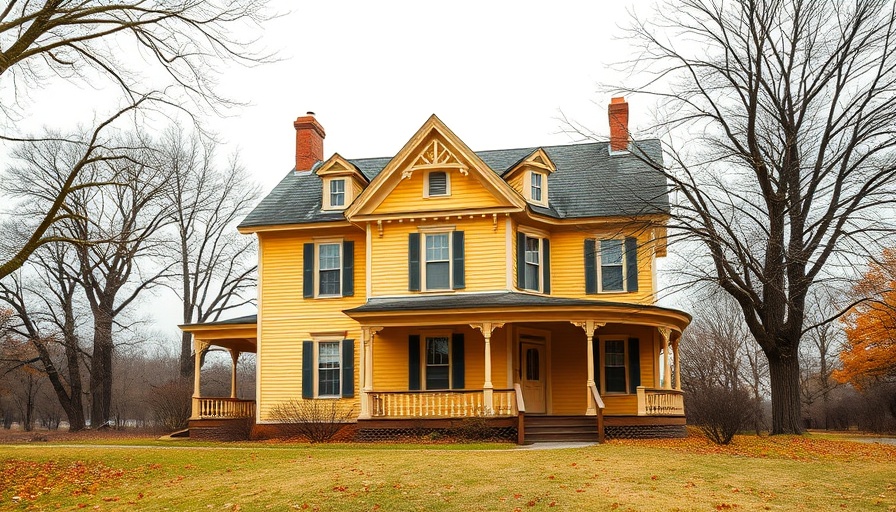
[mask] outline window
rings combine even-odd
[[[534,236],[525,232],[517,231],[517,287],[522,290],[527,290],[550,294],[550,242],[545,233],[540,233]]]
[[[426,352],[425,367],[426,389],[429,390],[450,388],[450,373],[449,338],[445,336],[440,336],[436,337],[426,337]]]
[[[525,282],[523,288],[536,291],[540,291],[540,262],[541,258],[540,243],[540,239],[534,238],[526,237],[525,246]]]
[[[319,268],[318,275],[318,296],[336,296],[340,295],[341,283],[341,275],[340,252],[341,244],[336,243],[318,244],[318,264]]]
[[[599,253],[600,265],[600,291],[604,292],[611,291],[624,291],[623,252],[623,240],[601,240]]]
[[[526,380],[531,381],[536,381],[540,380],[540,353],[538,349],[534,348],[529,348],[526,352]]]
[[[450,190],[448,173],[444,171],[431,171],[426,174],[425,192],[424,197],[433,197],[446,196],[450,195]]]
[[[604,348],[604,390],[608,393],[625,393],[629,390],[627,388],[626,369],[626,342],[623,340],[606,340]]]
[[[341,395],[340,378],[341,365],[340,356],[340,342],[334,341],[332,342],[322,342],[318,343],[317,374],[318,378],[317,397],[337,397]]]
[[[531,185],[530,192],[530,196],[533,201],[538,202],[542,202],[542,185],[543,175],[540,173],[532,172],[530,176]]]
[[[311,333],[313,340],[302,341],[302,365],[301,380],[302,398],[306,399],[321,398],[350,398],[354,396],[354,339],[344,339],[346,332]]]
[[[435,234],[425,234],[425,286],[427,290],[439,290],[451,288],[450,277],[450,258],[449,233],[437,233]]]
[[[345,206],[345,179],[330,179],[329,202],[331,208],[339,208]]]
[[[349,240],[329,239],[305,243],[303,249],[303,275],[303,298],[328,297],[348,297],[354,295],[354,242]]]

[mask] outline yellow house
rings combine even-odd
[[[653,166],[663,158],[658,140],[631,141],[627,129],[628,104],[616,97],[610,105],[611,142],[474,152],[437,117],[432,115],[395,156],[386,158],[346,159],[337,153],[323,161],[324,130],[312,114],[296,119],[296,166],[239,226],[240,233],[257,235],[259,247],[258,316],[181,327],[193,335],[197,355],[211,345],[229,348],[235,359],[245,351],[257,353],[256,401],[200,396],[198,365],[191,431],[208,433],[232,418],[254,417],[256,431],[278,429],[277,406],[296,400],[331,401],[351,410],[351,430],[358,439],[375,439],[422,427],[443,428],[469,417],[482,417],[518,441],[681,435],[684,429],[683,397],[678,378],[677,342],[691,318],[687,313],[655,305],[656,258],[666,256],[665,227],[669,214],[666,180]]]

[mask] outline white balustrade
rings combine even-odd
[[[194,409],[199,418],[207,419],[212,418],[245,418],[254,417],[255,413],[255,401],[226,398],[200,397],[202,398],[193,398],[194,402]]]
[[[515,390],[493,390],[493,410],[489,410],[484,404],[484,393],[480,390],[469,391],[373,391],[368,393],[368,398],[371,402],[371,416],[381,418],[457,418],[487,416],[517,416]]]

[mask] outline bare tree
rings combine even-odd
[[[678,198],[671,232],[686,240],[697,241],[708,250],[708,258],[692,258],[688,271],[695,279],[715,282],[737,301],[749,330],[768,360],[772,402],[772,433],[801,433],[799,347],[806,330],[806,302],[812,287],[829,279],[851,277],[856,255],[865,255],[892,234],[896,175],[894,124],[896,120],[896,6],[889,0],[835,0],[811,1],[757,0],[729,2],[718,0],[675,0],[658,7],[648,20],[636,20],[629,32],[630,40],[641,44],[636,59],[627,64],[633,78],[645,81],[622,90],[654,96],[660,105],[658,129],[667,133],[669,163],[663,168]]]
[[[222,63],[236,63],[250,65],[271,60],[258,46],[259,24],[270,17],[266,12],[267,0],[186,0],[174,2],[165,0],[124,0],[117,2],[86,2],[79,0],[56,0],[22,1],[12,0],[0,10],[0,79],[10,81],[17,100],[30,89],[42,87],[52,78],[91,85],[99,78],[119,86],[131,103],[152,91],[152,72],[162,72],[169,78],[165,81],[190,97],[211,106],[227,103],[227,99],[217,93],[215,86]],[[7,115],[14,114],[12,105],[4,102],[2,109]],[[175,100],[176,92],[170,90],[165,96]],[[131,55],[128,60],[121,59],[122,53]]]
[[[238,234],[235,229],[237,222],[248,213],[258,199],[259,191],[257,185],[252,184],[234,156],[223,170],[217,167],[214,142],[200,140],[198,134],[189,134],[178,128],[171,128],[160,143],[161,160],[171,169],[171,177],[165,190],[165,196],[172,206],[170,216],[175,248],[172,254],[176,264],[173,268],[178,282],[173,288],[182,302],[183,323],[214,321],[225,311],[250,303],[243,293],[253,289],[256,281],[255,245],[252,239]],[[190,333],[183,332],[181,341],[180,359],[180,376],[186,378],[192,377],[194,368]]]

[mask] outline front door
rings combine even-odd
[[[545,384],[546,380],[545,369],[545,348],[543,344],[521,341],[520,346],[521,385],[526,413],[546,414],[546,401]]]

